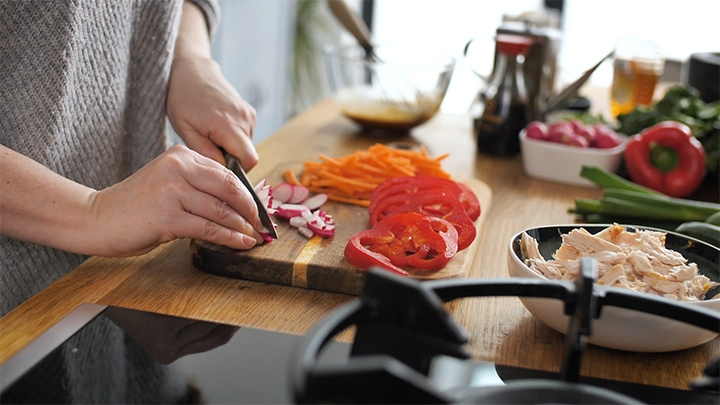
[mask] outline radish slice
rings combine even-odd
[[[260,190],[264,188],[268,188],[270,187],[267,183],[266,179],[263,179],[255,185],[254,188],[256,192],[256,194]]]
[[[263,193],[263,197],[267,196],[266,201],[269,213],[287,220],[290,226],[297,228],[299,233],[308,238],[318,235],[325,238],[334,236],[335,228],[335,222],[331,215],[320,209],[328,200],[327,194],[320,193],[310,196],[310,191],[307,187],[284,182],[272,187],[261,182],[256,188],[256,192]]]
[[[318,209],[327,202],[328,198],[327,194],[320,193],[306,199],[302,204],[306,206],[312,211],[314,211]]]
[[[263,232],[259,234],[262,236],[264,244],[265,243],[270,243],[274,241],[276,239],[272,237],[269,232],[265,233],[266,232]]]
[[[261,189],[255,191],[257,196],[260,201],[265,203],[265,207],[269,205],[272,198],[270,189],[265,188],[261,188]]]
[[[288,203],[297,204],[303,203],[308,197],[311,191],[306,187],[298,185],[292,185],[292,194],[286,202]]]
[[[313,231],[314,234],[323,237],[330,237],[334,236],[334,227],[320,226],[315,225],[311,223],[307,223],[307,228]]]
[[[302,216],[297,216],[289,219],[289,224],[294,227],[298,228],[304,226],[306,226],[307,222]]]
[[[288,202],[293,194],[293,186],[288,183],[281,183],[272,188],[272,194],[274,198],[282,203]]]
[[[277,215],[287,219],[298,216],[303,216],[305,212],[310,212],[304,205],[284,203],[280,205],[277,209]]]
[[[313,231],[312,230],[308,228],[303,226],[298,228],[299,233],[308,238],[310,238],[314,236],[315,235]]]
[[[302,212],[301,214],[305,221],[309,222],[315,219],[315,215],[308,209],[308,210]]]

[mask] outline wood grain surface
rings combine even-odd
[[[351,295],[216,276],[197,269],[191,262],[190,240],[176,240],[139,257],[120,259],[93,257],[42,292],[0,319],[0,364],[4,362],[83,302],[111,305],[189,318],[303,335],[324,316],[355,297]],[[432,156],[451,153],[442,166],[457,179],[478,179],[492,190],[490,211],[484,213],[481,231],[476,238],[476,252],[468,257],[471,278],[507,278],[507,245],[510,237],[523,229],[545,225],[575,223],[575,217],[568,211],[575,197],[598,198],[600,189],[568,186],[531,178],[524,173],[520,156],[500,159],[476,153],[471,120],[465,115],[440,114],[405,137],[381,139],[361,133],[356,125],[341,116],[332,100],[324,100],[295,117],[276,133],[258,146],[261,162],[247,174],[255,182],[268,177],[283,163],[317,159],[318,155],[340,156],[379,142],[402,141],[425,145]],[[549,328],[533,317],[516,297],[458,299],[445,305],[449,312],[470,337],[466,350],[476,359],[506,365],[556,372],[560,370],[563,348],[563,335]],[[700,376],[708,361],[720,355],[720,338],[695,348],[671,353],[635,353],[590,346],[584,352],[581,373],[585,376],[683,389],[688,389],[691,380]],[[595,104],[597,94],[606,95],[607,89],[589,95]]]
[[[348,263],[344,258],[344,249],[352,235],[369,227],[369,216],[367,208],[329,201],[323,207],[336,221],[336,232],[333,238],[314,237],[309,239],[301,235],[284,220],[277,219],[279,239],[268,244],[262,245],[246,251],[239,251],[200,241],[192,241],[190,249],[194,265],[201,270],[220,276],[334,292],[357,295],[361,292],[365,277],[365,271]],[[412,278],[427,280],[449,278],[467,277],[470,271],[471,260],[479,245],[474,241],[469,247],[457,253],[446,267],[438,271],[425,271],[411,268],[407,269]],[[464,181],[477,196],[481,206],[481,216],[474,222],[479,235],[484,218],[490,210],[492,193],[488,185],[476,179],[471,179]]]

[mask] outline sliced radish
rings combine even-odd
[[[265,243],[270,243],[274,241],[276,239],[272,237],[269,232],[261,232],[260,235],[262,236],[264,244]]]
[[[331,215],[320,209],[327,201],[328,195],[321,193],[310,196],[310,190],[306,187],[284,182],[272,187],[268,186],[267,199],[268,212],[278,217],[288,220],[289,225],[296,228],[303,236],[310,238],[315,235],[326,238],[334,236],[335,222]],[[258,184],[256,191],[265,193],[263,184]]]
[[[269,188],[262,188],[260,189],[255,191],[257,196],[259,200],[265,204],[265,206],[269,206],[272,199],[271,192]]]
[[[293,193],[293,186],[288,183],[280,183],[272,188],[272,194],[274,198],[282,203],[285,203],[289,201]]]
[[[297,204],[293,204],[285,203],[280,205],[277,209],[277,215],[287,219],[298,216],[302,216],[304,213],[309,212],[308,208],[303,205]]]
[[[334,236],[334,232],[335,228],[334,226],[329,226],[322,224],[323,225],[318,224],[314,224],[309,221],[306,225],[308,229],[312,230],[314,234],[323,237],[330,237]]]
[[[313,211],[318,209],[327,202],[328,198],[327,194],[320,193],[306,199],[302,204],[306,206]]]
[[[297,204],[303,203],[308,197],[311,191],[306,187],[298,185],[292,185],[292,194],[286,202],[288,203]]]
[[[301,214],[304,219],[308,222],[313,220],[315,217],[314,213],[312,212],[308,209],[308,210],[302,212]]]
[[[301,216],[297,216],[289,219],[289,224],[294,227],[298,228],[306,225],[307,221]]]
[[[266,179],[263,179],[255,185],[254,188],[256,192],[259,192],[259,190],[264,188],[268,188],[270,187],[267,183]]]
[[[299,233],[308,238],[310,238],[314,236],[314,232],[310,229],[306,227],[303,226],[298,228]]]

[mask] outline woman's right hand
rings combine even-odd
[[[3,182],[3,191],[0,195],[0,233],[7,236],[80,254],[117,257],[137,255],[150,251],[159,245],[180,238],[198,239],[240,250],[248,249],[264,241],[259,232],[264,229],[251,195],[234,173],[215,161],[180,145],[173,146],[141,169],[124,180],[103,190],[97,191],[69,180],[28,158],[0,145],[0,170]]]
[[[111,256],[127,256],[146,252],[161,244],[180,238],[197,239],[241,250],[248,249],[264,241],[259,231],[263,230],[254,201],[250,193],[233,172],[218,163],[183,146],[178,145],[171,148],[127,179],[113,186],[95,193],[92,199],[92,219],[98,226]]]

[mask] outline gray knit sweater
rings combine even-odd
[[[0,143],[37,161],[63,176],[96,189],[101,189],[120,181],[161,153],[167,146],[165,100],[174,44],[180,19],[183,0],[3,0],[0,4]],[[85,257],[0,236],[0,317],[4,315],[84,261]],[[100,321],[107,324],[74,339],[81,341],[103,340],[109,344],[108,351],[121,350],[113,358],[123,357],[124,345],[112,346],[112,341],[121,342],[126,338],[108,322]],[[102,392],[88,397],[70,392],[68,400],[78,402],[115,402],[127,397],[121,393],[129,382],[118,381],[118,392]],[[211,31],[215,28],[219,14],[214,0],[192,0],[202,8]],[[102,364],[93,364],[95,375],[103,375]],[[72,374],[74,366],[64,362],[65,372]],[[88,385],[87,379],[76,383]],[[122,367],[131,367],[130,361]]]
[[[102,189],[120,181],[162,152],[167,147],[165,101],[174,42],[177,34],[182,1],[144,0],[2,0],[0,4],[0,143],[39,162],[65,177],[97,189]],[[82,262],[84,257],[14,240],[0,236],[0,315],[4,315]],[[197,0],[212,28],[219,16],[213,0]]]

